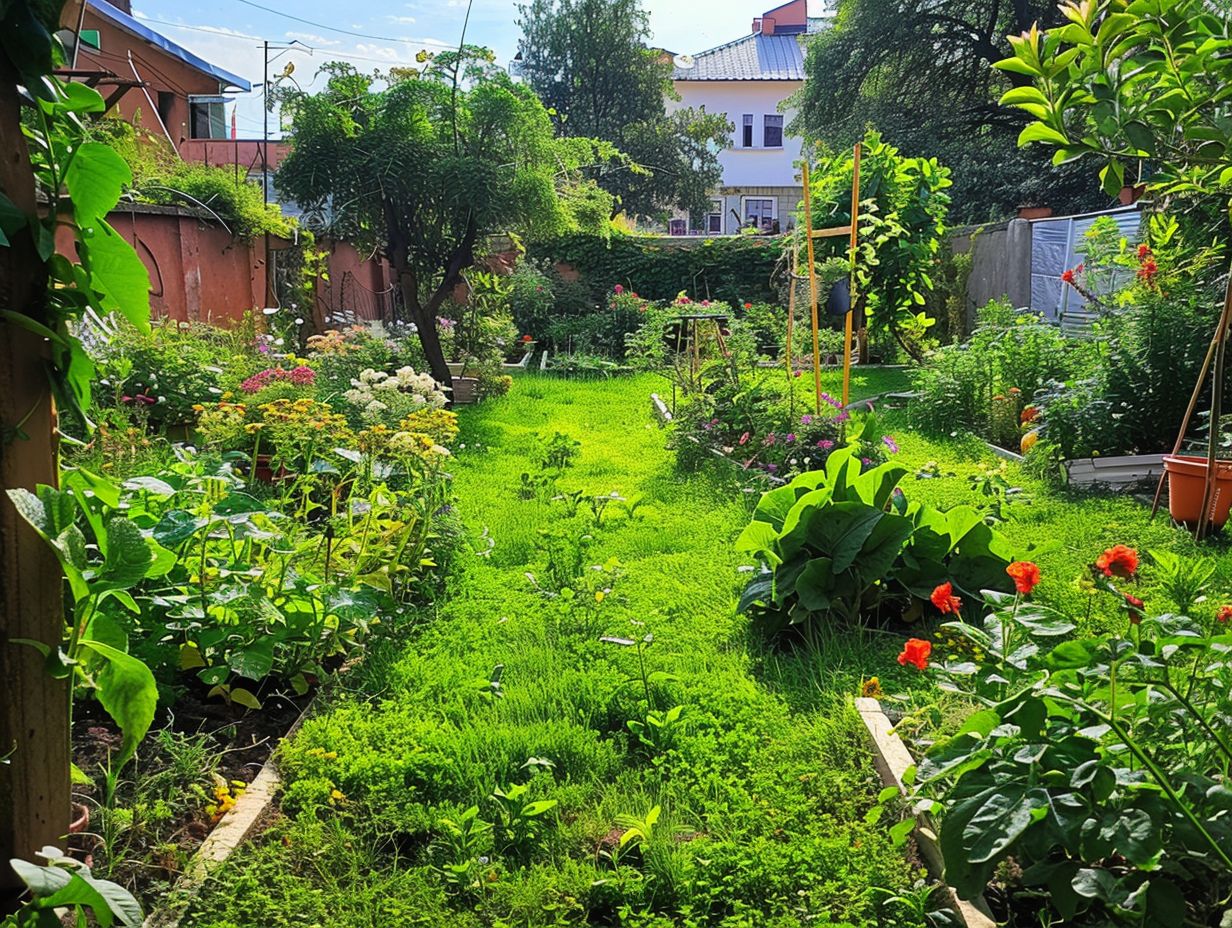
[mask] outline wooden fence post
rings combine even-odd
[[[12,639],[32,639],[58,650],[63,634],[62,575],[52,551],[20,517],[7,495],[0,492],[0,756],[9,755],[7,764],[0,765],[0,915],[12,905],[22,886],[6,862],[13,857],[29,859],[44,845],[59,845],[70,819],[68,684],[47,674],[39,651]],[[0,489],[56,484],[57,470],[54,408],[49,387],[46,344],[21,327],[0,321]],[[19,127],[20,110],[16,77],[0,55],[0,188],[27,216],[36,214],[34,181],[25,142]],[[0,308],[40,319],[46,292],[46,269],[26,228],[0,249]]]

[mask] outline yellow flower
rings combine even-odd
[[[860,690],[861,696],[867,698],[880,699],[884,696],[878,677],[874,676],[863,681]]]

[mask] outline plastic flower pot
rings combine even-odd
[[[829,292],[826,304],[827,314],[833,317],[844,317],[851,311],[851,304],[850,283],[849,279],[844,277],[834,281]]]
[[[1184,455],[1165,455],[1163,459],[1169,487],[1169,512],[1175,521],[1191,525],[1199,523],[1208,464],[1206,458]],[[1232,504],[1232,461],[1221,460],[1216,462],[1216,479],[1210,503],[1209,517],[1211,526],[1221,527],[1227,522]]]
[[[478,378],[454,376],[452,380],[453,389],[452,396],[455,405],[468,405],[476,402],[478,391]]]

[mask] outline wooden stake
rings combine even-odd
[[[809,272],[815,395],[815,414],[820,414],[821,406],[821,374],[820,367],[818,289],[815,264],[814,238],[811,234],[813,226],[812,220],[811,191],[809,167],[809,157],[806,156],[803,167],[803,181],[806,228],[810,234],[806,235],[808,268]]]
[[[1191,421],[1202,392],[1219,340],[1218,328],[1213,335],[1203,362],[1171,453],[1176,456],[1181,450]],[[1168,478],[1166,469],[1160,476],[1154,496],[1149,518],[1154,518],[1159,508],[1163,489]]]
[[[1205,535],[1210,521],[1210,509],[1217,478],[1217,457],[1225,376],[1228,328],[1232,321],[1232,275],[1225,288],[1225,300],[1216,335],[1215,368],[1212,391],[1211,415],[1209,425],[1207,464],[1202,505],[1195,537],[1200,542]]]
[[[799,260],[799,252],[795,234],[793,232],[792,245],[792,256],[790,274],[789,300],[786,333],[786,369],[788,381],[790,387],[794,378],[793,335],[793,328]]]
[[[851,208],[850,243],[850,280],[849,287],[851,300],[844,327],[844,359],[842,401],[845,408],[850,402],[850,382],[853,327],[853,319],[856,303],[856,277],[855,273],[858,241],[858,223],[862,143],[856,142],[853,152],[853,178]]]

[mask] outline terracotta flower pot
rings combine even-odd
[[[273,466],[273,455],[260,455],[256,456],[254,476],[258,481],[269,484],[285,480],[292,476],[285,466],[280,464],[276,471]]]
[[[1018,209],[1018,217],[1026,220],[1048,218],[1053,215],[1053,208],[1046,206],[1020,206]]]
[[[1165,455],[1163,460],[1169,487],[1169,512],[1175,521],[1187,524],[1196,524],[1200,519],[1208,463],[1205,458],[1185,455]],[[1209,517],[1211,526],[1220,527],[1227,522],[1232,504],[1232,461],[1221,460],[1216,462],[1216,479],[1210,503]]]

